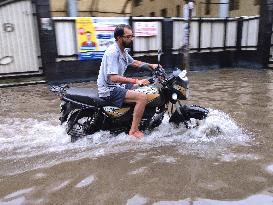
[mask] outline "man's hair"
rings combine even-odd
[[[117,25],[114,31],[114,36],[117,41],[117,37],[123,36],[124,34],[124,28],[126,28],[132,30],[131,26],[129,25],[123,24],[119,24],[121,25]]]

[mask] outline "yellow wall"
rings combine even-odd
[[[126,0],[116,0],[112,1],[108,0],[76,0],[77,4],[78,12],[78,16],[80,17],[97,16],[106,16],[104,17],[111,16],[130,16],[131,11],[131,7],[130,0],[123,14],[122,10]],[[64,17],[68,16],[67,11],[67,3],[66,5],[67,0],[50,0],[51,10],[52,16],[62,16]]]
[[[180,4],[180,8],[184,8],[183,7],[184,1],[182,0],[143,0],[140,6],[134,7],[134,5],[132,5],[132,16],[150,16],[150,12],[155,12],[155,16],[161,16],[160,14],[160,10],[164,8],[167,8],[168,12],[167,12],[169,17],[175,17],[176,15],[176,6]],[[240,0],[240,5],[239,10],[230,11],[229,14],[230,17],[241,16],[250,16],[259,15],[259,6],[254,6],[254,1],[256,0]],[[195,11],[196,17],[218,17],[219,9],[219,5],[215,4],[211,4],[210,7],[210,13],[209,15],[205,15],[205,3],[204,5],[205,0],[196,0]],[[211,0],[212,3],[219,3],[219,1],[217,0]],[[182,16],[182,9],[181,10],[181,15],[179,16]]]
[[[155,12],[155,16],[161,16],[161,10],[165,8],[167,9],[167,16],[173,17],[177,16],[177,6],[180,6],[180,11],[179,16],[183,17],[182,11],[184,0],[142,0],[141,4],[135,7],[131,0],[127,6],[124,14],[121,13],[123,7],[126,0],[116,0],[112,1],[108,0],[77,0],[78,8],[78,16],[131,16],[151,16],[151,12]],[[230,11],[229,15],[230,17],[241,16],[248,16],[259,15],[259,6],[254,6],[254,0],[240,0],[240,5],[239,10]],[[195,13],[197,17],[218,17],[219,6],[215,4],[210,4],[210,14],[205,16],[205,4],[200,3],[207,0],[196,0]],[[51,6],[52,16],[67,16],[66,5],[66,0],[51,0]],[[219,2],[219,0],[211,0],[211,2],[215,3]]]
[[[254,1],[256,0],[240,0],[240,5],[239,10],[235,10],[230,12],[230,16],[232,17],[241,16],[250,16],[259,15],[260,10],[260,6],[254,6]]]
[[[167,16],[176,16],[176,6],[179,5],[180,7],[180,16],[182,15],[182,11],[181,7],[182,5],[182,1],[180,0],[143,0],[141,4],[141,5],[134,7],[133,3],[132,6],[132,16],[150,16],[151,11],[152,12],[155,12],[155,16],[159,17],[161,13],[161,9],[167,8],[168,12],[167,11]]]
[[[50,2],[51,12],[52,16],[66,16],[66,5],[65,0],[57,0],[59,1],[50,0]]]

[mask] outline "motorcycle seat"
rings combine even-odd
[[[74,101],[98,107],[110,106],[109,102],[106,101],[102,99],[98,96],[98,92],[96,89],[86,88],[70,88],[66,90],[66,92],[65,97]]]

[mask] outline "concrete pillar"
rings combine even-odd
[[[229,0],[220,0],[219,8],[219,12],[218,16],[221,18],[224,18],[229,17]]]
[[[259,31],[258,42],[258,50],[260,62],[263,66],[263,67],[267,67],[269,62],[270,55],[271,39],[272,32],[273,18],[273,0],[263,0],[262,2],[261,0],[260,15]]]
[[[162,22],[162,50],[164,54],[163,56],[163,60],[165,63],[166,67],[171,68],[173,64],[172,57],[173,39],[173,20],[170,18],[165,18]]]
[[[77,0],[67,0],[67,13],[69,17],[77,17]]]
[[[37,17],[39,29],[39,36],[41,53],[42,65],[44,73],[47,75],[55,70],[57,51],[56,41],[55,36],[55,30],[53,22],[51,17],[50,4],[49,0],[35,0],[34,2],[36,5]]]

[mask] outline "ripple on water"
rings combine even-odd
[[[227,153],[229,154],[225,154],[221,156],[220,155],[220,160],[223,161],[227,162],[231,161],[244,160],[258,160],[262,158],[256,154],[252,154],[240,153]]]
[[[24,196],[24,195],[29,193],[33,191],[34,188],[29,188],[25,189],[22,189],[8,195],[4,197],[5,200],[14,198],[18,198]]]
[[[1,201],[0,199],[0,204],[3,205],[22,205],[26,204],[26,198],[23,196],[15,199],[9,200],[5,200]]]
[[[224,201],[216,200],[195,198],[193,199],[188,198],[183,200],[175,201],[162,201],[154,203],[153,205],[191,205],[189,204],[198,205],[258,205],[256,204],[263,205],[271,205],[273,200],[273,198],[271,195],[267,194],[257,194],[259,195],[254,195],[244,199],[235,201]]]
[[[95,178],[92,174],[91,176],[89,176],[81,181],[74,187],[79,188],[80,188],[88,186],[94,182]]]
[[[52,188],[49,188],[49,192],[53,192],[53,193],[60,190],[64,188],[68,185],[70,184],[71,180],[67,180],[63,182],[57,182],[57,183],[52,185]]]
[[[269,165],[264,169],[268,172],[268,173],[273,174],[273,164]]]
[[[175,164],[177,160],[176,158],[171,156],[161,155],[162,156],[157,156],[153,158],[157,159],[158,162],[162,163],[166,163]]]
[[[135,170],[128,173],[130,175],[135,175],[143,173],[147,170],[147,167],[142,167],[140,168],[139,168]]]
[[[148,201],[148,199],[141,196],[137,194],[138,195],[136,195],[127,201],[126,205],[143,205],[147,203]]]
[[[3,200],[0,200],[0,204],[3,205],[14,205],[14,204],[18,205],[25,204],[26,202],[26,195],[31,193],[34,189],[33,187],[30,188],[22,189],[7,195],[7,196],[4,197]]]

